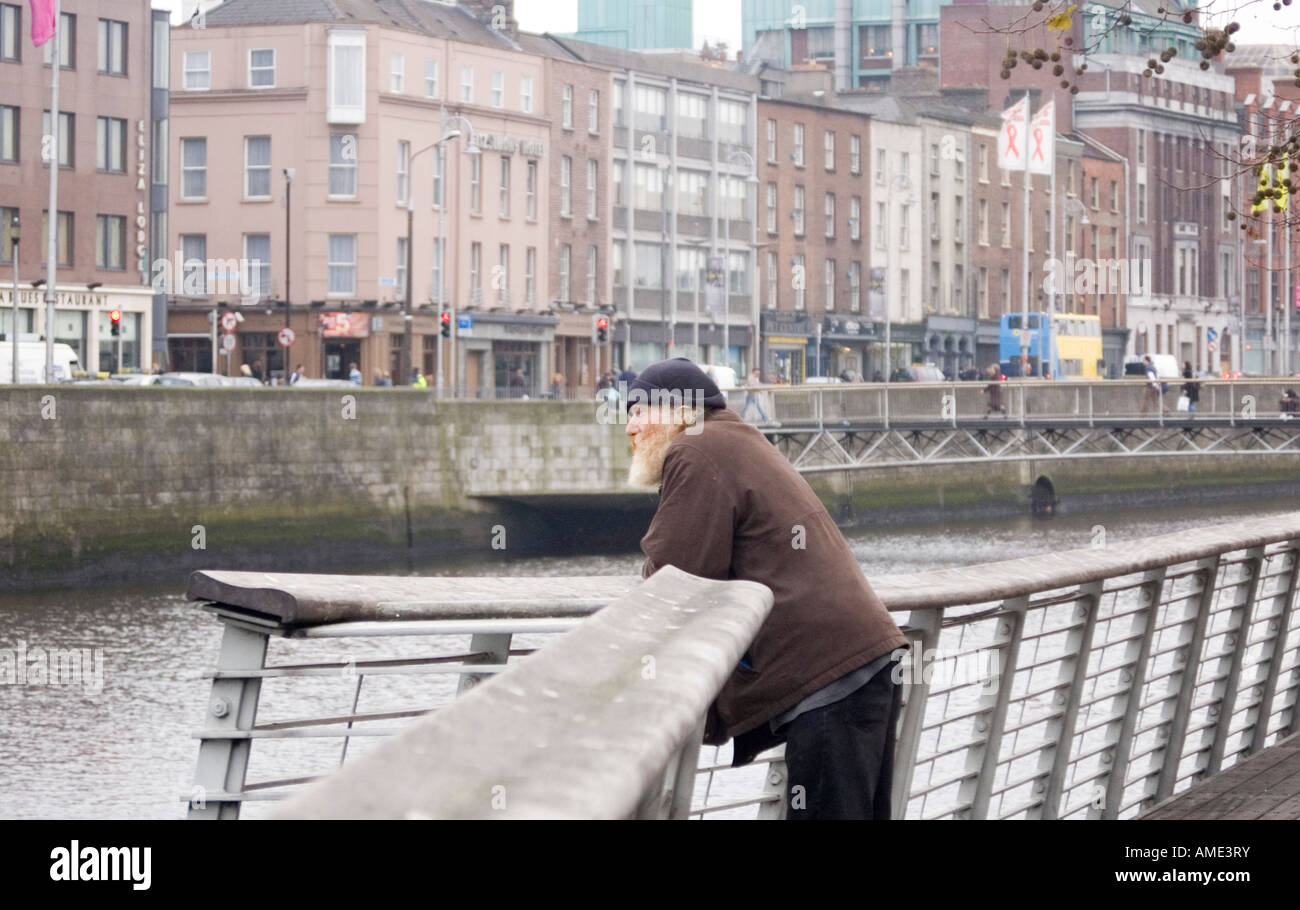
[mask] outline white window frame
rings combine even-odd
[[[492,107],[498,109],[503,109],[505,105],[504,71],[492,71],[491,79],[490,102]]]
[[[404,56],[400,54],[390,54],[390,92],[394,94],[404,94]]]
[[[435,99],[439,97],[440,86],[439,81],[439,59],[430,59],[426,61],[425,74],[425,98]]]
[[[778,188],[776,183],[770,182],[766,184],[766,229],[768,233],[773,234],[777,233],[778,229]]]
[[[861,136],[856,134],[850,134],[850,173],[855,176],[861,174]]]
[[[573,84],[564,84],[562,91],[562,128],[571,130],[573,127]]]
[[[243,278],[250,289],[254,289],[254,296],[260,299],[271,295],[270,284],[270,273],[271,263],[269,259],[271,249],[270,234],[266,232],[256,232],[242,235],[243,262],[245,274]],[[268,258],[265,262],[259,257],[255,258],[249,249],[249,240],[254,237],[266,237],[266,247]],[[255,261],[258,265],[256,287],[254,281],[253,265]]]
[[[395,263],[396,293],[397,298],[405,298],[406,265],[407,255],[407,244],[410,238],[404,237],[398,237]]]
[[[794,294],[794,311],[805,311],[805,296],[808,277],[805,265],[805,254],[799,253],[792,256],[792,282]],[[793,285],[793,277],[798,270],[802,270],[803,276],[802,282],[797,285]]]
[[[525,303],[529,306],[535,305],[536,301],[536,247],[529,245],[526,249],[525,266]]]
[[[531,76],[521,76],[519,89],[520,95],[520,110],[525,113],[532,113],[533,109],[533,81]]]
[[[185,51],[183,55],[183,91],[211,91],[211,51]],[[204,64],[200,67],[196,65],[201,57]],[[195,79],[201,73],[204,78],[200,80]],[[201,81],[205,84],[195,84],[196,81]]]
[[[366,32],[360,29],[329,29],[328,34],[327,59],[327,122],[333,124],[361,124],[365,121],[366,75]],[[357,56],[357,78],[353,80],[340,80],[338,59],[343,52],[355,52]]]
[[[595,245],[589,245],[587,253],[587,304],[594,306],[597,301],[597,262],[598,250]]]
[[[768,308],[775,310],[778,304],[779,270],[777,253],[769,250],[766,255],[767,263],[767,278]]]
[[[861,261],[854,260],[850,262],[849,276],[850,302],[850,311],[856,313],[861,312]]]
[[[598,207],[599,203],[598,190],[598,162],[594,159],[588,159],[587,166],[587,220],[592,221],[598,220]]]
[[[571,217],[572,213],[571,204],[571,198],[572,160],[570,156],[562,156],[561,161],[560,186],[560,216],[565,217]]]
[[[271,161],[264,165],[249,165],[249,151],[254,140],[265,140],[269,148],[271,144],[271,136],[267,135],[244,136],[243,196],[244,200],[269,200],[271,196]],[[266,193],[257,195],[250,193],[250,179],[254,171],[265,171],[267,191]]]
[[[206,200],[207,196],[207,153],[206,137],[184,137],[180,139],[181,147],[181,182],[180,191],[182,200]],[[199,166],[187,166],[185,162],[186,143],[198,143],[203,150],[203,164]],[[187,182],[186,177],[191,172],[202,173],[203,191],[200,195],[186,195]]]
[[[599,90],[594,89],[590,89],[588,93],[588,133],[591,135],[599,135],[599,102],[600,94]]]
[[[482,154],[470,156],[470,201],[469,212],[474,215],[482,215]]]
[[[563,303],[570,303],[570,283],[571,249],[570,244],[564,243],[560,248],[558,277],[559,281],[558,290],[558,300]]]
[[[793,126],[793,144],[792,159],[796,167],[801,168],[805,166],[804,147],[804,124],[796,122]]]
[[[861,240],[861,197],[855,195],[850,198],[850,239],[856,241]]]
[[[835,169],[835,133],[830,130],[824,130],[824,167],[827,172],[833,172]]]
[[[536,160],[530,158],[526,164],[526,203],[525,216],[527,221],[537,221],[537,182],[538,164]]]
[[[832,240],[835,236],[836,228],[835,222],[836,218],[835,211],[836,209],[834,193],[829,192],[825,194],[824,208],[825,220],[825,237]]]
[[[512,160],[511,156],[503,155],[500,157],[499,180],[499,198],[498,217],[503,218],[510,218],[510,203]]]
[[[474,68],[470,65],[461,65],[461,71],[460,94],[460,102],[474,104]]]
[[[794,222],[794,234],[797,238],[805,235],[806,223],[806,217],[805,208],[806,196],[804,187],[796,185],[794,189],[794,200],[792,210],[792,214]]]
[[[357,161],[355,157],[350,161],[343,157],[339,162],[334,162],[335,139],[338,138],[343,146],[347,144],[343,137],[351,137],[351,145],[355,152],[359,138],[356,133],[344,132],[331,132],[329,139],[329,175],[331,179],[336,170],[350,172],[351,176],[350,182],[352,191],[348,193],[337,193],[329,192],[332,188],[332,180],[327,180],[327,198],[334,199],[353,199],[357,196],[358,175]]]
[[[356,274],[357,262],[357,233],[329,233],[327,237],[327,280],[328,296],[337,297],[351,297],[356,296],[357,290]],[[351,238],[352,246],[352,257],[350,261],[332,259],[334,238],[345,238]],[[333,290],[334,269],[349,269],[351,280],[349,290]]]
[[[256,90],[272,89],[276,87],[276,52],[274,48],[253,48],[248,51],[248,88]],[[269,65],[254,66],[254,54],[271,53],[271,61]],[[270,82],[262,84],[255,82],[255,74],[268,72],[270,73]]]
[[[777,120],[768,118],[766,122],[767,156],[767,162],[770,164],[777,164],[778,145],[777,134]]]

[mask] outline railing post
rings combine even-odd
[[[923,671],[920,681],[913,678],[903,688],[903,703],[901,709],[901,728],[897,737],[891,798],[892,814],[895,819],[905,819],[910,795],[911,786],[930,687]],[[913,613],[909,619],[910,631],[920,632],[918,639],[912,641],[912,648],[920,648],[922,658],[911,666],[924,666],[925,653],[937,649],[942,617],[941,610],[926,610]],[[904,656],[903,661],[907,662],[910,657]]]
[[[676,753],[670,758],[662,776],[645,793],[635,812],[635,819],[642,820],[686,819],[689,815],[698,765],[698,759],[704,728],[704,718],[699,723]]]
[[[1047,737],[1054,740],[1051,766],[1045,786],[1040,815],[1042,819],[1055,819],[1060,817],[1060,802],[1064,788],[1065,773],[1069,763],[1082,693],[1087,677],[1088,666],[1098,614],[1103,583],[1099,581],[1080,586],[1081,601],[1078,608],[1084,621],[1082,627],[1068,636],[1066,647],[1067,656],[1062,657],[1060,682],[1069,686],[1063,695],[1058,689],[1056,699],[1059,704],[1064,699],[1065,708],[1055,737]]]
[[[1256,547],[1248,550],[1247,566],[1252,574],[1247,586],[1247,595],[1243,602],[1232,610],[1240,615],[1235,631],[1225,633],[1232,651],[1229,657],[1229,667],[1224,683],[1224,692],[1218,706],[1219,714],[1206,771],[1207,776],[1218,772],[1221,767],[1231,722],[1240,688],[1240,673],[1249,635],[1251,621],[1256,608],[1264,559],[1264,547]]]
[[[1110,759],[1105,798],[1101,813],[1102,819],[1111,820],[1118,818],[1123,798],[1137,717],[1141,706],[1142,691],[1146,680],[1151,645],[1159,617],[1160,597],[1168,567],[1161,567],[1147,572],[1147,579],[1141,586],[1142,596],[1148,605],[1144,611],[1145,624],[1132,669],[1120,669],[1121,678],[1126,678],[1125,708],[1116,740],[1109,750]]]
[[[770,760],[763,791],[764,795],[775,794],[780,798],[776,800],[758,804],[757,820],[786,820],[788,809],[788,767],[785,759],[784,746],[781,746],[781,755]]]
[[[979,770],[972,787],[971,778],[963,779],[958,800],[965,803],[969,797],[969,818],[979,820],[986,819],[997,768],[1002,738],[1011,691],[1013,687],[1028,601],[1028,597],[1018,597],[1003,602],[1001,609],[1006,612],[998,620],[999,624],[992,647],[1002,643],[1004,650],[1001,679],[990,704],[986,695],[981,699],[986,709],[977,724],[984,723],[987,736],[982,746],[972,746],[967,770]]]
[[[1212,607],[1221,559],[1220,555],[1199,562],[1199,569],[1204,580],[1196,615],[1193,620],[1192,636],[1186,647],[1186,657],[1180,671],[1179,690],[1164,747],[1164,754],[1155,797],[1157,802],[1171,795],[1177,779],[1178,766],[1181,762],[1183,745],[1187,729],[1209,614]]]
[[[262,678],[218,678],[213,680],[201,734],[198,762],[188,813],[190,819],[238,819],[242,802],[218,798],[223,794],[237,794],[243,791],[252,741],[247,738],[222,738],[222,732],[248,732],[254,726]],[[239,623],[226,620],[217,665],[217,671],[261,670],[264,666],[269,632],[250,628]]]
[[[883,424],[886,431],[889,427],[889,387],[888,381],[881,390],[883,403],[882,411],[883,415]]]
[[[512,637],[511,633],[482,633],[472,635],[469,650],[477,655],[482,652],[482,656],[475,656],[464,659],[464,664],[484,663],[502,665],[507,664]],[[490,678],[491,674],[475,674],[465,673],[460,676],[457,688],[457,696],[462,694],[485,679]]]
[[[955,430],[958,426],[957,405],[957,387],[956,383],[953,383],[951,388],[952,400],[952,412],[951,425]]]
[[[1094,410],[1093,391],[1094,387],[1090,384],[1088,387],[1088,424],[1090,428],[1094,428]]]
[[[1268,668],[1265,679],[1262,683],[1263,691],[1256,722],[1254,726],[1248,754],[1253,754],[1263,749],[1268,735],[1268,725],[1274,701],[1274,692],[1277,687],[1291,626],[1298,581],[1300,581],[1300,538],[1288,542],[1290,564],[1284,591],[1279,596],[1283,598],[1277,619],[1273,621],[1275,625],[1272,650],[1268,659]],[[1280,725],[1280,738],[1287,736],[1295,724],[1296,706],[1293,702],[1292,719],[1289,725]]]

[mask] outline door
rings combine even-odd
[[[356,363],[360,366],[361,356],[361,341],[327,341],[325,345],[325,362],[324,377],[332,379],[349,379],[350,364]]]

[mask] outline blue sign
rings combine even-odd
[[[1206,332],[1207,339],[1211,341],[1216,340],[1218,336],[1218,332],[1214,328],[1209,328]]]
[[[458,330],[463,331],[473,330],[473,314],[458,314]]]

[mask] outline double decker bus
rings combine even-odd
[[[1027,328],[1029,364],[1023,375],[1038,377],[1050,376],[1055,379],[1094,379],[1104,376],[1101,327],[1098,315],[1033,312],[1028,314]],[[999,356],[1002,372],[1009,377],[1021,376],[1022,313],[1014,313],[1001,316],[999,338]]]

